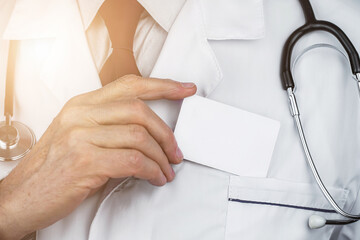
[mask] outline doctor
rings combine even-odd
[[[358,224],[343,226],[328,226],[315,230],[308,229],[307,220],[313,214],[320,214],[329,218],[337,218],[315,184],[307,166],[287,105],[286,93],[282,91],[279,76],[279,67],[282,45],[293,30],[303,24],[304,20],[298,1],[227,0],[225,5],[221,0],[187,0],[177,8],[167,5],[159,10],[158,1],[144,5],[147,10],[168,33],[165,43],[151,73],[153,77],[173,78],[182,81],[194,80],[198,88],[198,94],[281,122],[281,127],[266,178],[237,176],[186,161],[174,167],[177,176],[175,180],[161,188],[155,187],[145,181],[134,179],[110,181],[100,196],[89,198],[67,217],[38,232],[37,239],[217,239],[357,239],[360,233]],[[297,91],[310,146],[326,184],[339,204],[348,211],[359,213],[360,162],[356,160],[360,154],[358,133],[360,129],[358,93],[349,75],[347,60],[339,52],[323,48],[310,51],[298,64],[295,75],[298,85]],[[359,50],[360,36],[355,25],[360,19],[357,13],[360,8],[359,1],[349,0],[340,2],[335,0],[326,1],[312,0],[318,18],[332,20],[345,31]],[[180,103],[150,102],[151,107],[159,114],[170,127],[174,128]],[[315,43],[322,42],[338,46],[336,41],[323,32],[310,35],[300,43],[296,53]]]

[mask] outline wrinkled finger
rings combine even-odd
[[[87,103],[90,102],[94,104],[104,103],[123,99],[134,98],[138,98],[144,100],[153,100],[162,99],[177,100],[182,99],[195,94],[197,89],[195,84],[191,83],[182,83],[167,79],[148,78],[144,78],[137,76],[133,75],[129,75],[121,78],[107,85],[102,88],[82,96]]]
[[[86,129],[86,133],[84,133],[90,143],[99,147],[106,148],[114,148],[119,149],[123,148],[128,149],[134,149],[139,151],[149,158],[156,162],[157,162],[168,181],[173,181],[175,174],[169,162],[167,157],[160,146],[144,127],[139,125],[131,124],[129,125],[119,125],[99,126]]]
[[[100,105],[95,108],[89,110],[88,114],[92,121],[100,125],[136,124],[145,127],[150,134],[156,141],[159,144],[166,155],[170,163],[176,164],[181,162],[183,158],[181,151],[178,146],[173,133],[171,129],[164,123],[162,119],[153,112],[143,101],[134,99],[136,100],[128,100],[115,103],[111,103]]]
[[[153,161],[140,152],[136,150],[124,149],[104,149],[98,148],[99,159],[103,159],[99,164],[98,169],[99,173],[111,178],[119,178],[132,176],[138,178],[142,179],[147,180],[154,185],[158,186],[162,186],[166,184],[167,180],[160,167],[157,163]]]

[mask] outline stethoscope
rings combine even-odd
[[[14,41],[10,41],[9,46],[6,78],[5,95],[4,113],[5,117],[5,121],[0,122],[0,161],[12,161],[19,160],[25,157],[36,143],[36,139],[33,131],[23,123],[16,121],[12,121],[13,112],[14,96],[14,79],[15,65],[17,50],[16,45]]]
[[[360,215],[356,215],[345,212],[336,202],[331,195],[322,181],[310,153],[304,133],[300,117],[300,113],[294,93],[295,84],[292,75],[292,65],[291,67],[292,54],[294,47],[301,38],[307,34],[316,31],[324,31],[328,32],[337,38],[344,48],[348,56],[351,66],[352,71],[356,79],[359,90],[360,92],[360,58],[354,46],[344,32],[337,26],[332,23],[325,21],[320,21],[316,19],[311,5],[309,0],[299,0],[306,19],[306,23],[292,33],[285,43],[282,54],[281,65],[281,78],[283,89],[287,91],[290,107],[291,114],[294,119],[301,142],[309,166],[319,188],[329,203],[338,214],[342,215],[345,219],[341,219],[329,220],[317,215],[312,215],[309,219],[309,227],[313,229],[320,228],[326,225],[343,225],[353,223],[360,220]]]

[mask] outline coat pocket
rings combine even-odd
[[[231,176],[228,195],[228,209],[225,238],[226,240],[245,239],[292,239],[296,240],[313,239],[321,240],[329,238],[334,228],[333,226],[326,226],[320,229],[309,229],[308,222],[309,217],[315,214],[331,219],[335,219],[340,218],[330,206],[316,185],[305,183],[299,183],[275,179],[265,178],[248,178]],[[328,187],[328,189],[341,208],[345,204],[348,194],[348,190]]]

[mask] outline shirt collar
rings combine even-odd
[[[84,26],[84,28],[86,31],[94,19],[101,6],[105,0],[77,0],[82,18]]]
[[[179,13],[183,7],[186,1],[187,0],[138,0],[138,1],[147,11],[159,24],[162,28],[168,32],[173,24]]]
[[[4,32],[3,37],[5,39],[18,40],[22,39],[43,38],[55,37],[59,32],[62,23],[65,22],[68,17],[67,10],[71,8],[79,8],[84,28],[86,31],[91,22],[92,22],[104,0],[17,0],[14,7],[7,25]]]
[[[23,39],[44,38],[55,37],[58,33],[61,24],[67,16],[67,10],[70,7],[77,7],[80,11],[80,12],[85,32],[86,31],[96,15],[99,9],[105,0],[17,0],[14,7],[4,33],[3,36],[4,39],[11,39],[18,40]],[[168,32],[186,0],[137,0],[163,28]]]

